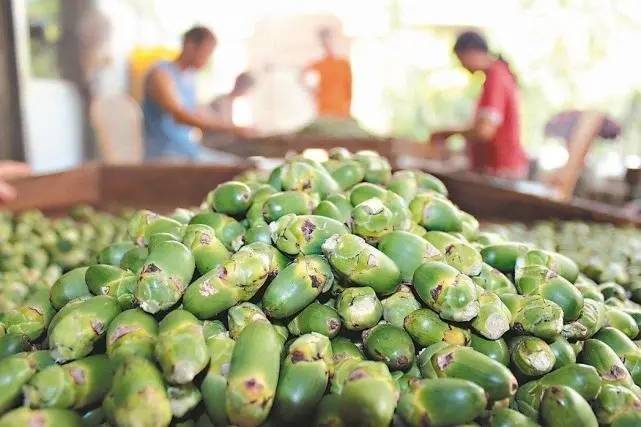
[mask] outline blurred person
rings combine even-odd
[[[453,135],[461,135],[466,139],[468,156],[471,168],[475,172],[507,178],[520,179],[527,177],[528,171],[528,159],[521,144],[519,124],[519,106],[517,82],[508,65],[500,56],[492,55],[489,51],[487,42],[481,34],[473,31],[467,31],[459,35],[454,46],[454,52],[465,69],[472,73],[479,71],[485,75],[485,80],[477,106],[473,124],[469,127],[441,130],[433,133],[429,141],[436,146],[443,146],[446,139]]]
[[[27,164],[20,162],[5,160],[0,160],[0,205],[15,200],[18,195],[15,188],[7,182],[7,180],[27,176],[31,174],[31,169]]]
[[[206,65],[216,46],[217,40],[212,31],[205,27],[195,26],[183,35],[182,51],[174,61],[161,61],[152,66],[145,80],[143,105],[146,157],[151,159],[160,158],[180,159],[195,161],[210,161],[235,162],[237,157],[205,148],[198,143],[198,130],[205,132],[224,132],[241,136],[246,134],[246,130],[225,122],[203,110],[198,108],[196,97],[195,72]]]
[[[248,72],[243,72],[236,77],[233,88],[229,93],[221,95],[215,98],[209,105],[214,115],[223,123],[227,125],[233,125],[233,105],[236,100],[248,94],[254,86],[255,81],[252,75]]]
[[[307,66],[303,71],[303,78],[310,74],[315,74],[318,79],[318,84],[314,87],[313,92],[317,107],[317,112],[320,117],[329,116],[343,118],[349,117],[352,97],[352,76],[350,63],[348,59],[337,55],[334,48],[334,35],[329,28],[322,28],[318,34],[323,51],[323,58]]]
[[[570,141],[576,128],[586,111],[574,110],[567,110],[559,113],[550,118],[546,124],[544,130],[545,137],[555,137],[563,139],[567,143]],[[597,136],[603,139],[610,140],[616,139],[621,135],[622,127],[614,118],[602,113],[601,123],[599,127]]]

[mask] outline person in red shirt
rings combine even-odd
[[[442,145],[446,139],[455,134],[461,134],[467,141],[467,150],[471,168],[475,172],[508,178],[526,178],[528,171],[528,160],[520,141],[518,89],[516,80],[505,61],[489,52],[487,42],[481,34],[470,30],[459,35],[454,46],[454,51],[463,67],[473,73],[479,71],[485,74],[485,80],[480,98],[478,102],[473,123],[470,127],[462,129],[451,129],[435,132],[431,135],[430,142],[436,145]]]

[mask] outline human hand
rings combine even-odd
[[[452,132],[450,131],[436,131],[431,134],[429,139],[428,142],[432,145],[444,145],[447,139],[451,136],[452,136]]]
[[[248,139],[257,137],[257,133],[255,129],[247,127],[236,127],[233,131],[234,135],[235,135],[240,138]]]
[[[17,197],[17,193],[14,187],[7,183],[6,181],[0,180],[0,205],[9,202],[13,200]]]
[[[26,164],[26,163],[8,160],[0,160],[0,179],[9,179],[27,176],[32,173],[30,166]]]

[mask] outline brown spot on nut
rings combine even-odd
[[[75,384],[82,385],[86,383],[86,377],[85,372],[83,369],[79,368],[74,368],[70,369],[70,374]]]
[[[430,294],[433,300],[436,301],[442,290],[443,286],[440,284],[439,283],[436,287],[431,290],[430,289]]]
[[[603,378],[609,380],[617,380],[622,379],[626,377],[627,371],[621,367],[617,365],[613,365],[611,369],[603,374]]]
[[[257,392],[263,389],[263,384],[259,383],[256,379],[252,378],[244,382],[245,388],[246,388],[252,392]]]
[[[438,368],[442,370],[447,368],[454,358],[454,354],[453,352],[449,352],[444,354],[437,357],[436,362]]]
[[[311,286],[314,288],[318,288],[322,286],[324,282],[324,277],[316,275],[311,275],[310,278],[311,282]]]
[[[293,363],[296,363],[305,360],[305,355],[302,351],[296,350],[291,354],[291,358],[290,358]]]
[[[34,312],[38,315],[43,315],[43,311],[40,307],[34,306],[30,306],[29,309],[30,310]]]
[[[270,403],[272,399],[268,397],[264,399],[263,399],[260,404],[261,408],[265,409],[266,408],[269,403],[270,405]]]
[[[409,360],[407,356],[403,355],[401,356],[399,356],[396,360],[396,366],[400,368],[405,367],[409,364]]]
[[[96,334],[97,335],[101,335],[105,330],[105,325],[103,322],[93,319],[90,323],[91,327]]]
[[[358,380],[364,378],[368,376],[366,372],[362,369],[358,368],[359,369],[356,369],[350,373],[347,379],[349,381],[353,381]]]
[[[161,271],[161,269],[156,265],[152,263],[151,263],[147,265],[144,270],[143,273],[155,273]]]
[[[202,245],[208,245],[211,243],[212,239],[211,235],[210,235],[207,233],[202,233],[201,235],[200,233],[200,238],[199,240]]]
[[[301,231],[302,231],[305,241],[309,241],[311,238],[311,236],[316,227],[309,219],[305,219],[301,227]]]
[[[109,341],[111,345],[112,344],[120,338],[125,335],[137,329],[137,328],[129,326],[123,326],[125,325],[121,326],[118,326],[114,331],[109,337]]]

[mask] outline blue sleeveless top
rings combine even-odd
[[[200,147],[193,137],[193,127],[181,124],[175,121],[171,114],[163,109],[160,105],[149,96],[146,86],[142,107],[144,117],[145,145],[146,158],[175,157],[185,157],[193,160],[197,157]],[[194,72],[181,70],[174,62],[162,61],[156,64],[153,69],[159,68],[165,70],[171,77],[174,82],[179,99],[184,108],[194,111],[197,105]]]

